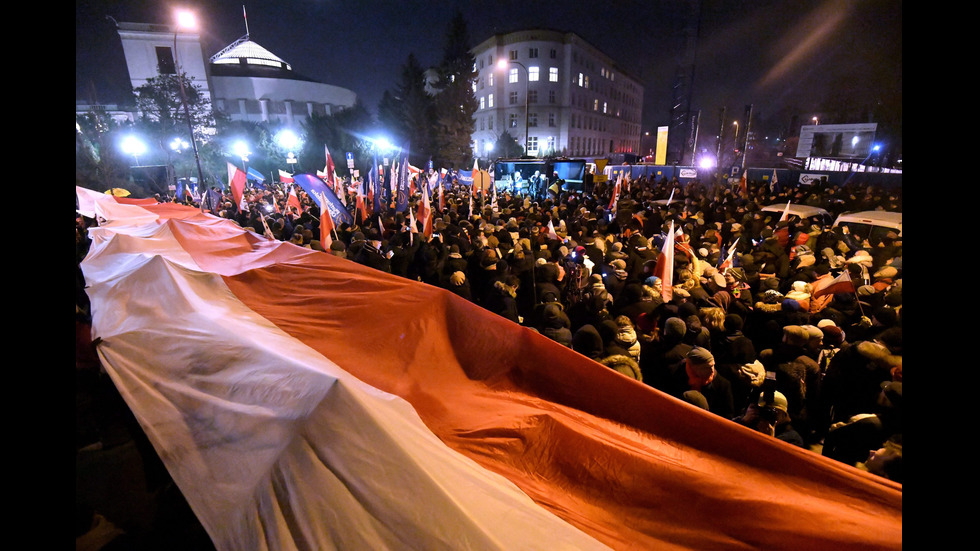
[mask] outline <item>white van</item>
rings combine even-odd
[[[788,214],[793,215],[812,223],[823,226],[830,222],[832,215],[825,209],[808,205],[790,204],[788,208]],[[777,215],[774,219],[779,219],[777,218],[787,211],[787,204],[783,203],[781,204],[774,204],[766,206],[761,209],[764,212]]]
[[[872,243],[878,241],[890,232],[895,232],[900,238],[902,234],[902,212],[877,211],[842,212],[834,222],[833,227],[846,226],[851,234],[863,240],[867,239]]]

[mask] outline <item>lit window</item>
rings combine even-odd
[[[586,76],[584,78],[584,87],[588,89],[589,87],[589,78],[590,77]]]
[[[582,87],[584,82],[585,82],[585,78],[583,73],[579,73],[578,76],[578,86]]]
[[[603,113],[607,113],[607,102],[603,102],[603,107],[602,111]]]
[[[493,108],[494,106],[494,97],[492,93],[488,95],[488,106],[489,108]]]
[[[538,138],[533,136],[528,137],[527,148],[528,152],[537,152],[538,148]]]
[[[549,70],[549,81],[552,82],[558,82],[558,68],[556,67],[551,67]]]
[[[489,86],[493,86],[494,84],[494,73],[492,72],[490,72],[488,76],[488,84]]]
[[[511,68],[509,72],[509,83],[517,83],[518,81],[518,69],[516,68]]]
[[[509,124],[511,128],[516,128],[517,126],[517,118],[516,114],[511,113],[509,117]]]
[[[528,67],[529,77],[529,81],[535,82],[539,80],[539,67]]]
[[[594,102],[593,109],[594,111],[598,111],[598,99],[595,99]]]
[[[480,109],[484,109],[485,107],[485,98],[481,96],[480,99],[480,103],[479,107]]]

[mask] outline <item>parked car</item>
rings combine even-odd
[[[790,203],[788,209],[789,214],[793,215],[817,225],[824,226],[829,225],[833,218],[831,214],[826,210],[822,208],[801,204],[794,204]],[[781,216],[787,209],[787,204],[783,203],[781,204],[774,204],[766,206],[761,209],[764,212],[773,213]]]
[[[844,226],[848,228],[849,233],[862,240],[866,239],[873,244],[890,232],[895,232],[900,238],[902,234],[902,213],[885,211],[859,211],[841,213],[834,222],[832,227]]]

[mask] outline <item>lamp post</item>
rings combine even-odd
[[[284,129],[277,136],[277,141],[279,145],[288,151],[287,156],[287,165],[296,165],[296,169],[291,167],[294,174],[298,165],[298,158],[294,152],[296,150],[301,146],[301,141],[297,135],[289,129]]]
[[[819,125],[819,122],[818,117],[815,116],[811,118],[814,123],[814,125]]]
[[[139,139],[133,136],[128,136],[122,140],[122,148],[124,152],[135,157],[136,167],[140,167],[138,156],[142,154],[146,151],[146,145]]]
[[[529,100],[528,96],[529,86],[529,70],[522,64],[514,60],[501,59],[498,63],[498,68],[502,69],[506,69],[508,62],[520,66],[525,72],[525,140],[524,144],[525,150],[525,155],[530,156],[528,143],[529,135],[528,129],[529,127]]]
[[[194,16],[191,12],[185,11],[179,11],[177,14],[177,27],[174,34],[174,54],[175,70],[180,89],[181,99],[193,150],[199,178],[199,186],[204,186],[203,172],[201,165],[197,144],[194,137],[193,128],[188,105],[185,88],[178,58],[177,47],[177,38],[178,34],[181,29],[192,30],[196,28],[196,24]]]
[[[244,141],[238,141],[233,144],[233,150],[236,155],[240,157],[243,163],[243,169],[247,174],[248,166],[247,168],[248,157],[250,153],[248,146]]]

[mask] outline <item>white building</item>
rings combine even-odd
[[[133,89],[142,86],[150,78],[163,74],[185,73],[208,95],[215,110],[223,112],[232,119],[256,122],[281,122],[291,126],[298,126],[313,114],[327,115],[354,105],[358,96],[351,90],[319,82],[295,73],[290,65],[253,41],[246,35],[208,59],[204,56],[199,34],[176,31],[170,26],[135,23],[118,23],[118,28]]]
[[[629,76],[610,58],[573,33],[537,29],[494,35],[472,49],[478,75],[474,88],[478,103],[474,118],[473,146],[476,157],[493,158],[492,146],[506,129],[523,146],[533,156],[557,155],[591,157],[617,153],[640,153],[643,88],[638,81]],[[497,65],[502,61],[507,64],[503,69]]]
[[[245,36],[210,58],[211,79],[215,108],[226,114],[233,120],[243,120],[257,122],[283,122],[293,127],[313,114],[329,115],[337,111],[354,106],[357,98],[356,93],[344,88],[319,82],[296,74],[290,65]]]

